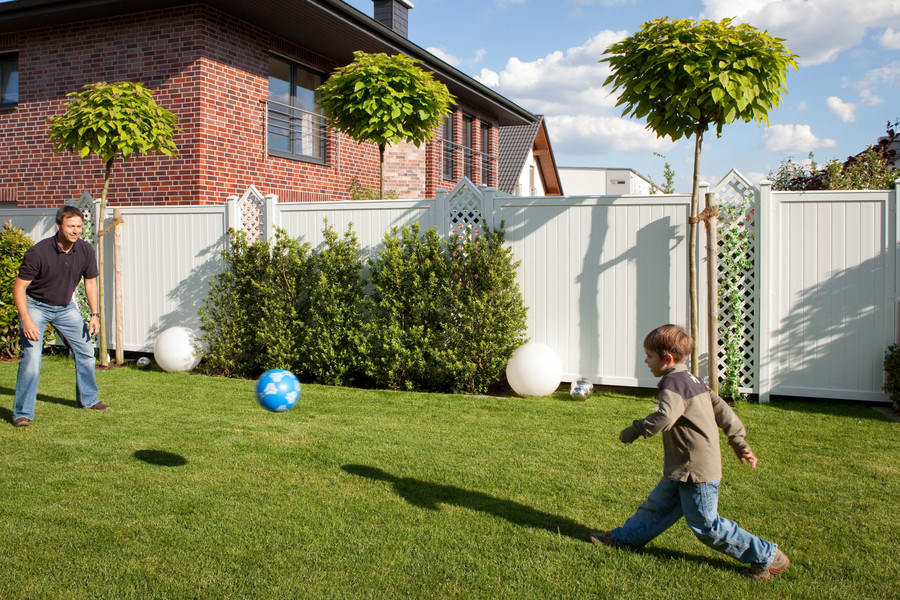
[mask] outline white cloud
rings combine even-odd
[[[837,145],[836,141],[832,139],[821,139],[814,135],[809,125],[774,125],[766,129],[762,136],[761,145],[763,149],[782,154],[807,154],[815,148],[826,147],[833,147]]]
[[[874,88],[878,86],[900,87],[900,61],[895,61],[879,68],[870,70],[858,81],[846,85],[859,91],[862,105],[873,106],[884,103],[883,99],[875,93]]]
[[[882,47],[889,49],[897,50],[900,49],[900,31],[895,31],[893,27],[889,27],[879,40]]]
[[[475,79],[493,88],[535,113],[547,115],[584,113],[589,114],[607,110],[614,106],[615,100],[602,85],[610,71],[607,64],[598,62],[609,45],[625,37],[626,31],[605,31],[588,40],[584,45],[570,48],[564,52],[558,50],[532,61],[524,61],[516,57],[510,58],[501,72],[483,69]]]
[[[841,98],[834,96],[827,97],[826,104],[830,111],[844,122],[855,122],[856,118],[855,113],[856,105],[851,103],[844,102]]]
[[[469,66],[473,66],[481,63],[487,54],[487,50],[483,48],[476,50],[472,58],[466,59],[462,59],[454,55],[448,53],[439,48],[433,47],[428,47],[427,51],[447,63],[454,67],[459,68],[464,65]]]
[[[462,62],[459,58],[440,49],[435,47],[429,47],[425,50],[447,63],[455,67],[459,67]]]
[[[701,17],[718,20],[727,17],[736,17],[738,21],[750,24],[757,28],[767,30],[775,36],[786,39],[785,43],[791,51],[799,56],[798,63],[807,66],[820,64],[832,61],[841,53],[855,46],[864,40],[869,29],[880,29],[887,23],[900,21],[900,2],[891,0],[704,0],[705,8]]]
[[[552,140],[555,154],[587,155],[613,153],[648,154],[655,152],[665,153],[675,145],[667,138],[658,138],[655,133],[649,131],[640,123],[611,116],[595,115],[561,115],[547,117],[547,127]]]

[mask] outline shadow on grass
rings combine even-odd
[[[133,453],[134,457],[139,460],[152,465],[171,467],[182,466],[188,463],[186,458],[180,455],[160,450],[152,450],[146,449],[144,450],[138,450]]]
[[[877,407],[890,408],[891,404],[885,403],[879,404],[846,400],[816,399],[788,396],[773,396],[768,406],[773,409],[793,412],[858,419],[889,420],[885,415],[877,411]]]
[[[531,507],[515,502],[501,499],[482,493],[461,488],[408,478],[397,477],[375,467],[352,464],[342,466],[344,472],[378,481],[384,481],[392,484],[395,492],[410,504],[429,510],[438,510],[441,504],[448,504],[479,511],[505,519],[513,524],[546,530],[552,533],[566,536],[587,543],[590,529],[570,519],[537,510]]]
[[[57,404],[74,408],[76,404],[74,399],[68,399],[60,398],[39,393],[36,401]],[[12,410],[4,406],[0,406],[0,418],[12,423]],[[10,407],[15,396],[15,389],[2,386],[0,386],[0,395],[5,395],[11,398]]]

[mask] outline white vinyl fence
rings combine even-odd
[[[687,264],[689,195],[508,198],[463,181],[451,193],[439,193],[437,199],[300,203],[282,203],[250,186],[245,194],[218,206],[121,207],[123,240],[124,350],[150,352],[160,332],[178,324],[200,331],[198,312],[212,279],[224,266],[219,252],[226,248],[228,227],[245,230],[251,239],[270,238],[276,225],[295,238],[316,246],[321,243],[325,220],[341,234],[351,223],[366,253],[374,253],[388,230],[415,222],[447,234],[459,225],[504,227],[506,238],[520,264],[517,277],[528,311],[528,336],[553,348],[562,360],[565,381],[583,375],[602,385],[653,387],[657,383],[643,364],[642,340],[650,329],[667,322],[687,324],[689,315]],[[752,225],[756,242],[753,272],[746,274],[748,323],[723,325],[743,327],[746,339],[744,387],[766,401],[773,394],[884,402],[882,364],[885,348],[896,341],[898,324],[897,191],[775,193],[767,183],[757,191],[735,172],[714,190],[722,203],[735,193],[754,204]],[[51,209],[0,209],[0,219],[23,229],[35,242],[56,232]],[[111,234],[105,243],[106,306],[111,348],[116,347],[113,323],[113,245]],[[100,205],[85,193],[78,202],[90,217]],[[701,372],[705,373],[708,356],[704,333],[700,336]],[[701,331],[705,331],[705,301],[701,286]],[[700,256],[700,285],[705,285],[705,257]],[[702,226],[698,249],[702,255],[705,244]]]

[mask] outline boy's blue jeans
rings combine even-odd
[[[767,568],[775,557],[777,546],[740,528],[737,523],[720,517],[717,511],[719,481],[704,483],[674,482],[663,477],[634,515],[621,526],[611,531],[610,535],[618,541],[637,547],[641,547],[666,530],[683,516],[695,536],[705,544],[744,563]]]
[[[46,304],[27,297],[28,312],[41,334],[41,339],[34,341],[27,339],[22,332],[20,324],[20,357],[16,385],[13,418],[24,417],[33,420],[35,409],[43,348],[43,334],[47,324],[52,324],[57,331],[67,342],[75,356],[76,378],[76,402],[79,407],[88,408],[97,402],[98,386],[96,381],[94,349],[85,324],[74,301],[64,307]]]

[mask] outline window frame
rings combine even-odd
[[[491,186],[491,165],[490,142],[490,136],[492,128],[490,124],[482,121],[481,126],[481,176],[483,185]]]
[[[442,128],[442,180],[451,181],[454,179],[455,149],[454,114],[452,113],[444,117]]]
[[[328,135],[326,119],[318,101],[319,96],[318,87],[312,89],[304,87],[314,93],[315,111],[310,111],[293,106],[299,78],[298,74],[303,71],[317,78],[320,86],[325,80],[326,74],[307,65],[275,53],[269,53],[269,82],[272,76],[271,61],[275,60],[286,64],[290,70],[289,93],[290,106],[274,100],[271,96],[271,86],[267,94],[266,119],[266,155],[275,157],[323,165],[327,164],[328,150],[327,139]],[[293,120],[305,118],[294,114],[309,115],[320,123],[312,125],[319,134],[318,139],[313,139],[313,143],[317,145],[321,156],[302,153],[302,128],[297,136],[289,124],[287,129],[288,151],[272,147],[272,120],[273,113],[287,119],[289,123]],[[297,151],[296,146],[300,146],[301,150]],[[279,111],[276,107],[284,107]]]
[[[475,153],[474,144],[474,126],[475,118],[469,115],[463,115],[463,138],[462,142],[463,150],[463,175],[471,181],[474,181],[474,157]]]
[[[16,108],[20,100],[20,78],[19,76],[20,72],[18,64],[18,51],[12,50],[4,50],[0,52],[0,110]],[[9,73],[15,73],[15,100],[6,100],[2,93],[2,85],[3,79],[7,72],[4,66],[10,58],[14,61],[15,67]]]

